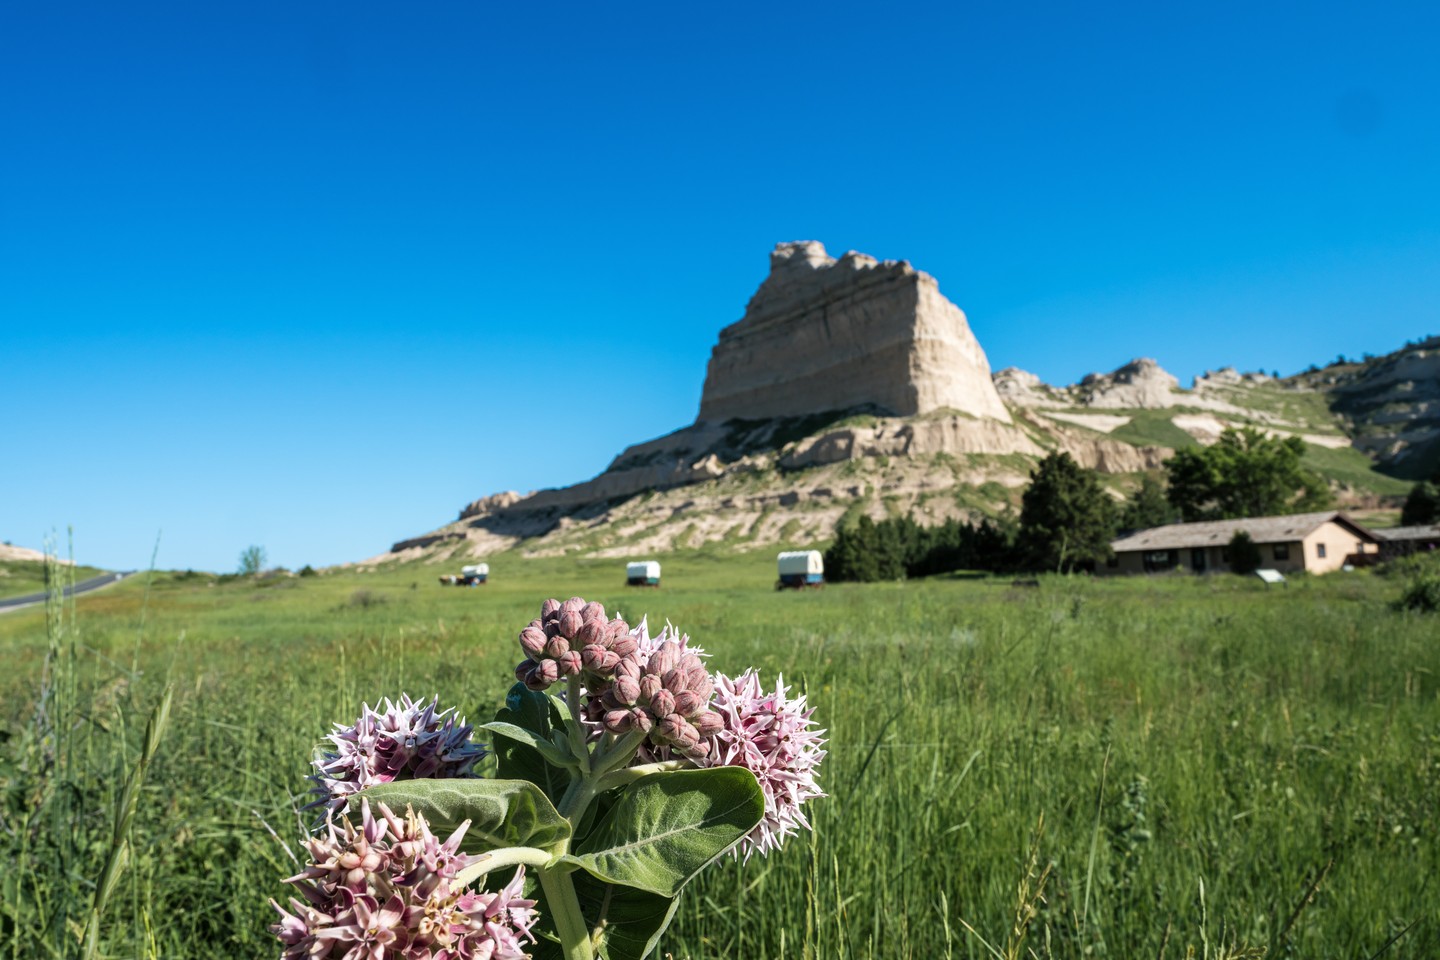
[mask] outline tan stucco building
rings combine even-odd
[[[1367,564],[1380,550],[1377,536],[1340,512],[1321,512],[1295,515],[1173,524],[1128,534],[1110,543],[1115,557],[1097,572],[1110,573],[1152,573],[1176,570],[1198,573],[1229,572],[1228,545],[1237,532],[1245,531],[1261,551],[1261,567],[1286,572],[1326,573],[1348,564]]]

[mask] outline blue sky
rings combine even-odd
[[[451,519],[462,504],[488,492],[559,485],[595,475],[622,446],[684,426],[696,413],[707,354],[720,327],[739,318],[776,242],[803,238],[917,264],[966,312],[994,367],[1018,365],[1060,383],[1149,354],[1183,379],[1224,364],[1290,372],[1341,354],[1381,353],[1440,328],[1440,60],[1432,52],[1440,21],[1435,4],[938,4],[931,6],[724,4],[55,4],[11,4],[0,17],[0,370],[5,405],[0,538],[35,547],[47,531],[73,525],[79,559],[118,569],[145,565],[158,532],[160,566],[228,570],[250,542],[290,567],[360,559]]]

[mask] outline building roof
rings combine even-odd
[[[1324,524],[1333,521],[1348,527],[1358,534],[1373,542],[1377,538],[1368,530],[1341,513],[1329,511],[1283,516],[1235,519],[1175,524],[1134,532],[1111,542],[1111,549],[1117,552],[1164,550],[1228,545],[1235,533],[1243,530],[1258,544],[1293,542],[1302,539]]]
[[[1440,525],[1416,525],[1377,530],[1372,531],[1377,538],[1384,541],[1416,541],[1436,539],[1440,539]]]

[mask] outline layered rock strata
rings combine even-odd
[[[946,408],[974,416],[1010,422],[1010,415],[991,381],[989,364],[963,313],[940,293],[935,279],[903,261],[882,261],[853,251],[833,259],[817,241],[780,243],[771,255],[771,272],[751,299],[741,320],[722,330],[709,362],[699,415],[700,421],[784,417],[866,406],[904,417]]]

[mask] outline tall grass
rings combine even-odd
[[[1044,577],[1038,590],[998,581],[935,580],[775,594],[770,559],[695,555],[669,559],[662,591],[624,591],[616,563],[492,558],[493,581],[483,589],[439,588],[431,566],[260,582],[157,575],[142,643],[134,648],[142,595],[137,583],[81,599],[73,667],[84,720],[75,729],[76,769],[109,772],[45,801],[46,820],[3,835],[7,856],[29,835],[18,900],[4,894],[11,957],[48,955],[85,921],[122,777],[139,755],[138,734],[124,719],[159,699],[162,676],[173,672],[177,688],[165,747],[153,758],[130,826],[134,855],[102,924],[101,953],[116,956],[262,956],[275,954],[265,902],[293,867],[282,844],[300,832],[306,758],[331,721],[352,719],[360,701],[404,690],[458,703],[474,719],[494,711],[516,658],[514,636],[543,596],[579,594],[683,626],[727,673],[753,664],[806,690],[831,738],[821,777],[830,796],[813,804],[814,831],[766,859],[723,863],[690,888],[662,949],[679,958],[1187,957],[1433,957],[1440,953],[1440,841],[1440,656],[1435,618],[1393,609],[1399,585],[1365,574],[1298,581],[1282,592],[1234,578],[1094,581]],[[36,702],[49,643],[42,618],[24,611],[0,619],[6,705]],[[7,825],[14,798],[44,779],[4,772]],[[26,712],[11,710],[19,733],[3,751],[25,765]],[[80,828],[52,818],[62,802]],[[124,657],[139,669],[118,673],[109,661]],[[382,600],[353,604],[358,589]]]
[[[98,957],[109,910],[132,858],[131,825],[140,801],[148,768],[159,752],[172,700],[167,688],[145,726],[144,734],[132,759],[127,727],[134,710],[133,672],[95,671],[106,658],[92,659],[79,634],[74,599],[64,600],[64,590],[75,586],[77,567],[57,563],[52,544],[47,544],[45,570],[46,601],[43,612],[44,653],[34,698],[23,701],[30,713],[15,715],[4,732],[0,772],[0,849],[9,854],[0,884],[0,929],[5,935],[5,949],[10,957]],[[129,907],[148,917],[134,890]],[[153,939],[145,954],[156,956]]]

